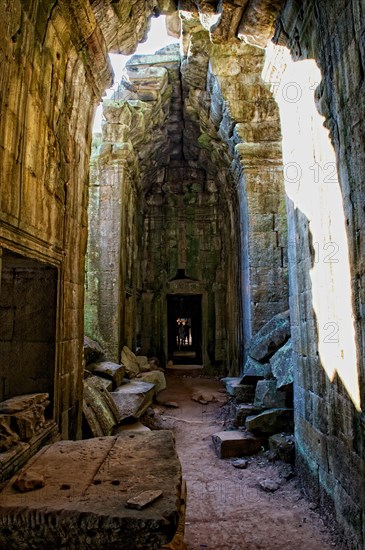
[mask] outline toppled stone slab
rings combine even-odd
[[[121,416],[110,394],[105,387],[99,376],[92,376],[84,380],[83,411],[85,419],[94,437],[99,437],[112,434],[115,428],[121,420]]]
[[[290,338],[270,359],[270,363],[273,375],[277,381],[277,387],[279,388],[283,387],[283,388],[287,387],[293,383],[293,351],[292,342]]]
[[[261,413],[259,415],[247,417],[246,422],[246,428],[252,432],[266,434],[272,434],[280,432],[284,430],[291,429],[293,428],[293,409],[279,408],[281,409],[270,409]]]
[[[125,369],[125,375],[129,378],[135,378],[139,374],[140,370],[136,355],[125,345],[122,350],[121,357],[121,362]]]
[[[134,378],[130,383],[119,387],[113,392],[109,393],[118,410],[121,421],[125,420],[138,419],[152,404],[155,391],[155,385],[150,383],[144,382]]]
[[[265,362],[282,346],[283,346],[290,336],[290,319],[289,310],[273,317],[268,323],[266,323],[252,339],[250,343],[249,352],[250,357],[258,361]]]
[[[251,433],[232,430],[233,431],[224,431],[212,435],[212,439],[215,450],[218,457],[223,459],[226,458],[248,456],[257,453],[261,448],[264,442],[263,438],[258,437]]]
[[[15,479],[10,480],[1,493],[0,506],[0,538],[2,547],[11,550],[22,548],[35,548],[45,550],[60,548],[60,536],[62,536],[62,546],[70,550],[84,550],[92,548],[117,548],[121,550],[143,549],[150,550],[158,548],[172,539],[177,528],[180,510],[181,480],[181,468],[175,449],[173,435],[168,431],[127,434],[116,437],[107,437],[78,441],[62,441],[42,449],[32,461],[31,467],[25,466],[24,473],[28,468],[44,477],[44,487],[25,493],[19,493],[13,486]],[[125,507],[129,499],[145,490],[162,491],[163,495],[143,510],[135,510]]]
[[[257,382],[254,401],[254,406],[268,409],[273,408],[280,408],[285,407],[286,397],[285,393],[277,390],[276,380],[262,380]]]
[[[113,381],[115,387],[120,386],[123,380],[125,372],[125,366],[121,365],[108,361],[104,361],[102,362],[92,363],[88,365],[88,369],[94,374],[96,375],[105,377]]]
[[[148,361],[148,360],[147,356],[136,356],[136,359],[138,363],[140,372],[147,372],[151,370],[151,367]]]
[[[153,370],[155,371],[143,372],[137,375],[137,379],[155,385],[155,390],[156,394],[166,389],[166,381],[164,373],[160,371],[157,371]]]
[[[269,448],[273,456],[285,462],[290,464],[294,463],[295,459],[295,439],[293,434],[278,433],[269,437]]]
[[[235,408],[235,417],[233,422],[236,427],[244,426],[247,417],[259,414],[264,410],[260,407],[256,406],[253,404],[238,404]]]
[[[243,374],[240,384],[249,384],[256,385],[259,380],[270,378],[272,377],[271,367],[270,363],[261,363],[252,358],[253,357],[248,356],[247,360],[244,367]]]
[[[84,357],[86,366],[94,362],[99,361],[103,361],[105,358],[105,353],[101,347],[98,343],[87,336],[84,336]]]

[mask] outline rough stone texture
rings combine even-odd
[[[258,452],[265,441],[261,438],[249,433],[244,433],[240,431],[226,431],[224,432],[220,432],[212,435],[212,439],[215,450],[218,457],[223,459],[226,458],[247,456],[252,455]]]
[[[246,428],[253,432],[263,434],[273,434],[293,427],[293,410],[284,408],[280,409],[276,408],[274,409],[270,409],[255,416],[250,416],[246,418]]]
[[[17,550],[32,547],[42,550],[59,548],[61,544],[70,549],[102,548],[139,549],[155,549],[172,539],[177,527],[180,508],[181,480],[181,467],[177,457],[171,432],[160,431],[156,432],[135,433],[76,442],[64,441],[45,448],[35,457],[30,468],[33,473],[42,473],[45,487],[21,494],[13,488],[14,477],[0,494],[0,538],[4,547]],[[145,490],[162,490],[164,496],[143,510],[132,510],[126,507],[126,501]]]
[[[259,414],[259,413],[263,412],[263,409],[252,404],[238,404],[235,408],[235,412],[234,423],[235,427],[245,426],[245,422],[247,417]]]
[[[121,357],[121,362],[124,367],[126,376],[129,378],[134,378],[138,375],[140,371],[139,364],[135,355],[127,346],[123,346]]]
[[[328,509],[331,503],[349,545],[357,549],[364,547],[364,528],[365,492],[363,483],[365,463],[363,408],[364,398],[364,264],[363,260],[364,232],[363,187],[359,185],[364,169],[364,123],[365,105],[363,99],[364,45],[364,7],[361,2],[341,0],[335,4],[327,0],[318,5],[313,1],[300,5],[292,0],[287,2],[278,22],[275,40],[278,45],[269,54],[266,80],[271,82],[281,113],[283,142],[289,145],[283,149],[284,164],[297,163],[299,173],[287,172],[286,190],[288,197],[289,272],[294,371],[294,399],[296,448],[298,468],[313,497]],[[296,86],[289,91],[300,92],[294,104],[288,94],[290,82]]]
[[[252,358],[253,357],[248,356],[244,368],[243,372],[243,376],[241,380],[241,384],[251,384],[256,385],[257,381],[261,379],[271,378],[272,376],[271,367],[270,363],[261,363]]]
[[[290,318],[289,311],[277,315],[268,321],[252,339],[250,345],[248,353],[253,359],[264,362],[268,360],[270,356],[274,353],[287,341],[290,336]]]
[[[110,393],[106,390],[104,385],[97,376],[88,377],[84,382],[83,407],[83,413],[85,418],[94,437],[98,437],[106,435],[111,435],[116,427],[122,419],[118,409],[115,405]]]
[[[145,382],[154,384],[155,386],[155,392],[156,394],[166,389],[166,379],[164,373],[160,371],[149,371],[151,372],[147,372],[141,373],[137,376],[138,380],[141,380]]]
[[[291,339],[289,339],[270,359],[270,363],[273,376],[276,380],[277,388],[287,387],[293,383],[293,349]]]
[[[108,361],[105,361],[97,363],[91,363],[86,368],[96,375],[97,375],[111,379],[113,382],[113,386],[116,387],[122,385],[123,380],[125,373],[125,369],[124,365],[116,364],[112,362]]]
[[[262,380],[257,383],[255,391],[254,404],[256,407],[267,408],[280,408],[285,406],[286,397],[284,392],[278,391],[277,386],[276,380]]]
[[[97,342],[86,336],[84,336],[84,355],[85,365],[87,366],[92,363],[105,360],[105,354],[101,346]]]
[[[294,463],[295,459],[295,440],[293,434],[288,434],[282,433],[280,434],[276,434],[269,437],[269,447],[270,451],[275,454],[277,458],[287,463]]]
[[[138,419],[152,404],[153,398],[157,389],[154,384],[141,381],[137,379],[133,379],[130,383],[117,388],[115,392],[111,392],[110,395],[116,405],[121,421],[125,420]]]

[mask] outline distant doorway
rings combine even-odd
[[[176,364],[202,364],[202,347],[201,338],[202,330],[201,295],[167,295],[168,307],[168,352],[169,358]]]

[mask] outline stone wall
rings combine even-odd
[[[307,485],[324,507],[331,505],[344,532],[350,548],[363,549],[365,497],[363,478],[365,465],[363,407],[364,390],[363,349],[363,264],[362,257],[364,216],[361,179],[364,168],[364,126],[363,77],[364,66],[363,33],[364,9],[359,2],[307,2],[300,6],[297,2],[288,1],[277,24],[276,47],[268,49],[268,60],[265,78],[271,84],[280,108],[283,137],[284,174],[288,203],[290,303],[295,362],[295,429],[298,466]]]
[[[76,14],[68,3],[22,2],[18,1],[1,3],[0,12],[2,21],[0,47],[1,72],[0,83],[0,164],[1,209],[0,216],[0,246],[58,269],[57,329],[54,334],[56,345],[55,372],[51,374],[55,381],[55,416],[64,437],[75,437],[80,434],[81,403],[84,272],[83,260],[86,242],[87,190],[91,119],[95,100],[110,81],[110,69],[97,24],[88,3],[80,2]],[[99,47],[99,57],[95,60],[93,50]]]

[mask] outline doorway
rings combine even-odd
[[[167,295],[168,311],[168,357],[176,364],[202,364],[202,330],[201,295],[177,295]]]

